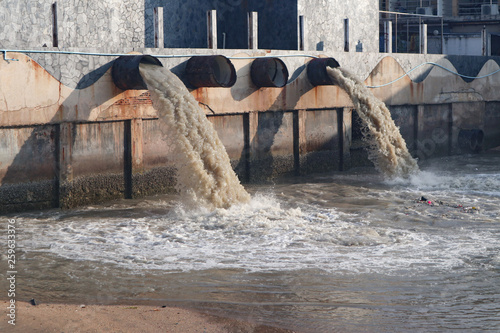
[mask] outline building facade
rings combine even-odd
[[[6,49],[25,49],[43,47],[74,48],[94,48],[104,50],[159,47],[170,48],[205,48],[209,46],[207,41],[209,33],[207,12],[215,10],[217,43],[216,49],[248,49],[249,24],[248,15],[252,12],[257,12],[258,30],[258,49],[345,51],[378,52],[378,7],[375,1],[362,0],[348,6],[339,0],[216,0],[212,1],[198,0],[169,1],[163,0],[115,0],[103,1],[5,0],[0,3],[0,47]],[[159,42],[158,35],[163,36]]]
[[[392,51],[402,53],[418,53],[422,51],[417,45],[422,38],[421,26],[426,23],[427,32],[426,36],[428,44],[428,53],[462,55],[500,55],[500,28],[499,1],[495,0],[381,0],[379,6],[381,13],[381,50],[384,50],[384,22],[392,22],[393,28],[393,36]]]

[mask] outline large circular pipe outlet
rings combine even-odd
[[[185,73],[187,81],[193,86],[197,88],[202,87],[232,87],[236,81],[236,72],[234,66],[228,58],[220,55],[216,55],[214,56],[196,56],[189,59],[186,66]]]
[[[251,78],[254,84],[258,87],[282,87],[286,85],[288,81],[288,71],[286,66],[283,61],[278,58],[273,57],[265,58],[258,58],[253,61],[250,69],[251,73]]]
[[[162,66],[162,63],[155,57],[148,55],[128,55],[126,56],[121,56],[114,61],[112,68],[112,77],[113,81],[117,87],[123,90],[146,90],[147,86],[139,72],[139,66],[141,63]]]
[[[333,58],[316,58],[312,60],[307,64],[307,73],[308,79],[313,86],[328,85],[335,85],[335,83],[332,79],[328,74],[326,69],[329,67],[335,68],[340,66],[338,62]]]

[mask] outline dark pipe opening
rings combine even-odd
[[[288,81],[288,71],[286,66],[283,61],[278,58],[271,57],[273,58],[258,58],[253,61],[250,69],[251,73],[251,78],[254,84],[258,87],[282,87],[286,85]]]
[[[335,85],[335,83],[330,77],[327,72],[326,68],[329,67],[335,68],[340,66],[338,62],[333,58],[316,58],[312,60],[307,64],[307,73],[308,79],[313,86],[328,85]]]
[[[187,80],[192,86],[197,88],[202,87],[232,87],[236,81],[236,72],[234,66],[228,58],[220,55],[216,55],[214,56],[196,56],[189,59],[186,66],[185,73]]]
[[[155,57],[148,55],[131,55],[129,56],[121,56],[114,61],[112,68],[112,77],[113,81],[117,87],[123,90],[146,90],[147,86],[140,75],[139,66],[141,63],[162,66],[162,63]]]
[[[465,152],[476,153],[481,152],[482,148],[484,136],[484,132],[479,129],[473,129],[469,130],[460,130],[458,136],[458,144],[460,149]]]

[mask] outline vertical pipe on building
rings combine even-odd
[[[52,11],[52,46],[54,47],[58,47],[58,29],[57,10],[57,2],[54,2],[51,7]]]
[[[215,10],[211,10],[207,11],[207,40],[208,48],[211,49],[217,49],[217,11]]]
[[[155,7],[154,10],[154,47],[157,48],[163,48],[164,46],[164,20],[163,7]]]
[[[248,12],[248,48],[253,50],[258,49],[258,12]]]
[[[385,21],[384,24],[384,52],[388,53],[392,53],[392,21]]]
[[[344,50],[345,52],[349,52],[349,19],[347,18],[345,19],[344,20]]]
[[[301,51],[305,50],[305,26],[304,17],[305,16],[301,15],[299,17],[299,40],[298,50],[302,50]]]

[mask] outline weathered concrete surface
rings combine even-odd
[[[61,83],[30,58],[23,54],[12,54],[8,54],[19,61],[0,61],[0,118],[0,126],[21,126],[39,124],[69,122],[78,122],[127,119],[138,117],[146,118],[157,116],[148,97],[144,95],[146,91],[121,91],[114,85],[109,71],[104,75],[93,85],[84,89],[71,89]]]
[[[8,54],[19,61],[0,61],[0,192],[1,212],[54,207],[70,207],[124,197],[128,198],[172,191],[175,186],[175,143],[170,140],[168,127],[159,120],[146,90],[122,91],[114,86],[110,73],[111,64],[101,66],[101,74],[93,84],[73,87],[63,84],[30,58],[22,54]],[[259,182],[282,176],[348,169],[352,165],[360,165],[365,158],[361,149],[355,149],[358,137],[352,137],[350,132],[357,133],[356,125],[352,128],[352,105],[347,95],[336,86],[313,87],[308,81],[304,68],[309,58],[283,58],[292,74],[290,82],[284,88],[256,88],[251,81],[249,71],[251,59],[232,59],[239,77],[233,88],[201,88],[191,91],[218,132],[238,175],[243,182]],[[485,134],[485,148],[500,145],[499,75],[468,82],[439,68],[412,73],[414,78],[425,76],[423,81],[418,82],[406,77],[386,87],[373,89],[374,94],[386,102],[413,155],[422,159],[462,152],[458,148],[458,133],[463,129],[482,129]],[[368,85],[381,85],[398,78],[419,61],[434,60],[453,70],[449,60],[419,56],[398,55],[397,59],[376,54],[368,57],[342,53],[333,56],[348,69],[362,70],[376,61],[370,74],[362,77]],[[163,64],[182,78],[184,59],[162,60]],[[479,74],[491,73],[499,68],[496,62],[488,61]],[[69,56],[60,55],[58,62]],[[237,52],[240,57],[248,54]],[[251,54],[267,54],[259,51]]]
[[[351,53],[360,52],[378,52],[379,48],[379,38],[378,34],[379,30],[379,3],[375,1],[364,0],[352,1],[347,4],[342,0],[329,0],[325,1],[309,0],[298,0],[298,14],[304,16],[305,24],[305,50],[315,50],[329,52],[335,52],[344,51],[345,41],[344,18],[349,20],[348,28],[349,39],[347,43]]]
[[[0,129],[0,178],[1,182],[0,193],[1,210],[10,211],[29,209],[40,209],[53,207],[56,203],[57,184],[56,177],[57,168],[56,157],[56,149],[58,140],[56,128],[50,124],[34,127],[6,128]]]

